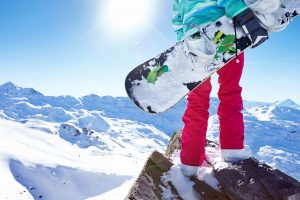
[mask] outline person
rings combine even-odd
[[[188,44],[190,36],[199,31],[199,27],[202,28],[225,15],[232,20],[235,27],[244,30],[252,44],[252,47],[256,47],[268,39],[268,29],[272,26],[267,24],[261,24],[259,19],[250,8],[246,4],[243,0],[173,0],[173,17],[172,22],[176,32],[178,41],[185,40]],[[244,53],[241,53],[239,56],[228,63],[216,73],[219,75],[218,80],[219,86],[218,97],[220,101],[217,112],[220,124],[220,132],[219,139],[222,158],[226,161],[232,161],[246,159],[252,156],[249,148],[244,145],[244,123],[242,111],[243,107],[243,102],[241,94],[242,88],[239,83],[242,75],[244,64]],[[194,176],[203,164],[205,159],[205,149],[207,126],[208,128],[210,94],[212,89],[210,77],[198,87],[188,94],[186,109],[182,118],[184,124],[181,141],[182,149],[180,153],[181,167],[182,172],[187,176]],[[207,58],[203,56],[203,51],[200,46],[199,49],[190,49],[192,55]],[[275,0],[260,0],[266,2],[270,2],[274,4]],[[279,6],[278,2],[278,7],[273,9],[274,12]],[[259,12],[264,13],[260,9]],[[251,0],[253,4],[256,3]]]

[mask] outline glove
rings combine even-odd
[[[252,44],[251,45],[252,48],[254,48],[258,46],[268,39],[268,31],[261,25],[259,20],[254,14],[251,9],[250,10],[249,8],[244,11],[233,18],[233,22],[236,28],[237,27],[242,28],[244,32],[250,40]]]

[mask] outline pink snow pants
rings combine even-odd
[[[244,55],[243,53],[238,56],[239,62],[238,64],[235,59],[230,62],[224,67],[218,71],[218,78],[219,88],[218,95],[220,102],[217,112],[220,124],[220,134],[219,139],[221,149],[244,149],[244,122],[242,112],[243,107],[241,94],[242,90],[239,84],[244,64]],[[210,93],[212,89],[211,81],[208,79],[194,90],[189,93],[187,105],[185,112],[182,119],[184,123],[184,127],[182,131],[182,149],[180,154],[181,162],[186,165],[195,166],[200,166],[203,162],[205,158],[205,148],[207,127],[208,127]]]

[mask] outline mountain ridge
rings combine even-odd
[[[20,122],[28,126],[42,130],[53,134],[57,134],[71,143],[83,148],[94,146],[101,149],[112,150],[113,148],[122,149],[130,144],[134,146],[130,148],[142,151],[144,142],[140,144],[134,141],[136,137],[142,137],[149,138],[150,143],[146,145],[146,149],[151,149],[151,145],[161,149],[168,143],[167,135],[170,136],[176,131],[180,130],[183,126],[181,118],[186,105],[186,100],[184,99],[173,108],[166,112],[158,115],[149,114],[141,111],[126,97],[99,96],[94,94],[88,95],[78,98],[73,97],[69,95],[65,96],[46,96],[37,91],[33,93],[27,91],[36,91],[31,88],[24,88],[14,85],[12,81],[0,86],[0,117],[9,120]],[[300,148],[298,147],[300,142],[300,106],[290,99],[282,101],[276,101],[273,103],[262,102],[244,101],[245,139],[245,143],[249,145],[254,152],[254,156],[267,162],[272,166],[276,166],[300,180],[300,175],[295,169],[300,166]],[[217,98],[212,97],[211,101],[209,125],[207,136],[210,139],[217,142],[219,134],[219,127],[217,114],[217,107],[219,102]],[[61,127],[69,127],[69,133]],[[137,134],[134,138],[130,138],[131,133]],[[79,134],[73,133],[77,130]],[[158,135],[164,135],[162,138]]]
[[[131,185],[135,180],[146,159],[153,150],[164,152],[172,134],[183,127],[181,118],[186,105],[185,99],[178,103],[175,107],[164,113],[158,115],[148,114],[136,108],[128,98],[124,97],[99,96],[94,94],[76,98],[69,95],[63,96],[47,96],[31,88],[22,88],[10,82],[0,86],[0,153],[0,176],[5,177],[5,187],[0,187],[0,199],[10,198],[15,199],[32,199],[41,197],[58,199],[67,195],[66,191],[76,191],[76,197],[88,198],[94,195],[95,199],[114,196],[117,200],[125,197]],[[300,108],[290,99],[283,101],[271,103],[244,101],[245,137],[245,144],[250,146],[255,157],[299,180],[300,154]],[[218,98],[211,98],[209,126],[207,133],[207,138],[217,143],[219,134],[219,126],[217,112]],[[83,180],[84,191],[77,187],[76,180]],[[94,182],[100,185],[104,182],[108,185],[98,188],[89,183]],[[48,184],[38,184],[46,180]]]

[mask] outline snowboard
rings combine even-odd
[[[230,19],[223,17],[217,21],[212,23],[203,29],[206,36],[216,45],[217,49],[213,62],[205,67],[195,70],[193,63],[189,57],[185,53],[185,40],[180,42],[145,62],[134,68],[127,76],[125,80],[125,88],[127,93],[130,98],[138,107],[147,112],[152,113],[159,113],[164,112],[175,105],[188,94],[221,68],[251,45],[251,42],[241,29],[235,30]],[[282,20],[282,24],[286,23],[286,25],[295,17],[300,13],[300,0],[281,0],[281,6],[276,12],[280,16],[284,16],[284,20]],[[196,32],[194,35],[200,34]]]

